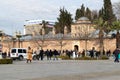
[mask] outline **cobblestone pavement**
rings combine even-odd
[[[12,64],[4,65],[0,65],[0,80],[115,80],[115,79],[119,80],[120,78],[120,63],[114,63],[113,60],[94,60],[90,61],[78,60],[60,60],[56,61],[50,60],[52,61],[43,60],[45,61],[33,61],[32,63],[28,63],[27,65],[26,61],[14,61],[14,63]]]

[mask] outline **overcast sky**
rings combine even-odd
[[[12,35],[16,32],[14,31],[19,31],[23,32],[24,27],[22,26],[24,25],[26,20],[50,20],[55,21],[59,14],[59,9],[63,7],[64,5],[65,9],[66,9],[74,16],[72,16],[74,19],[75,12],[77,8],[81,8],[79,7],[83,4],[86,6],[84,7],[88,7],[93,10],[100,9],[103,5],[103,0],[0,0],[0,29],[4,31],[6,33]],[[118,2],[120,0],[112,0],[112,3]]]

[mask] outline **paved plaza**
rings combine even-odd
[[[93,61],[87,60],[89,61],[81,60],[60,60],[56,61],[50,60],[52,61],[43,60],[45,61],[33,61],[32,63],[28,63],[27,65],[26,61],[14,61],[13,64],[4,65],[0,65],[0,80],[119,80],[120,78],[120,63],[114,63],[113,60],[91,60]]]

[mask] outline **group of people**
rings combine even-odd
[[[45,52],[42,48],[41,51],[38,47],[37,50],[33,53],[36,54],[36,59],[39,60],[43,60],[45,55],[46,57],[47,55],[47,60],[51,60],[53,56],[53,60],[58,60],[58,55],[60,55],[60,54],[56,49],[52,50],[48,50],[48,48]],[[27,57],[27,63],[32,61],[32,54],[33,52],[31,48],[29,47],[28,46]]]
[[[61,53],[63,53],[62,56],[63,55],[67,56],[66,55],[70,57],[73,56],[74,51],[70,51],[68,50],[61,52],[60,50],[60,52],[55,49],[53,50],[48,50],[48,48],[45,52],[42,48],[40,51],[38,47],[37,49],[34,53],[36,54],[36,59],[38,60],[40,60],[38,59],[43,60],[45,54],[47,56],[47,60],[51,60],[52,56],[53,58],[53,60],[58,60],[58,55],[61,55]],[[93,46],[92,50],[89,51],[89,56],[92,58],[94,58],[94,56],[99,57],[100,53],[101,52],[96,51],[94,47]],[[119,62],[120,54],[120,49],[118,48],[116,48],[113,53],[113,54],[115,57],[114,63],[115,62]],[[32,51],[31,47],[28,47],[27,56],[27,63],[32,61],[32,55],[33,51]],[[109,57],[111,53],[109,49],[106,53],[107,56]],[[85,50],[83,50],[81,54],[82,54],[82,57],[86,56],[85,55]],[[76,54],[78,53],[75,54],[78,55],[78,58],[80,54]]]

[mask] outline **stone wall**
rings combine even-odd
[[[85,49],[85,40],[62,40],[62,50],[74,50],[74,46],[77,45],[78,46],[78,50],[81,51],[84,49]],[[53,50],[54,49],[61,50],[61,46],[60,41],[56,40],[46,40],[45,42],[44,40],[43,47],[44,50],[48,49],[52,49]],[[34,51],[38,48],[36,47],[40,47],[42,43],[41,41],[32,40],[30,41],[24,41],[20,42],[20,46],[23,48],[28,48],[26,47],[31,46]],[[112,52],[116,47],[115,48],[116,44],[116,40],[114,39],[105,39],[104,42],[104,47],[105,51],[110,49]],[[97,39],[91,39],[93,40],[88,40],[87,43],[87,49],[90,50],[93,48],[91,47],[95,47],[96,50],[99,50],[99,40]],[[10,43],[6,42],[2,42],[3,46],[3,51],[8,51],[11,50],[9,49],[13,47],[13,42],[8,42]],[[14,47],[18,47],[19,42],[18,44],[18,42],[14,42]]]

